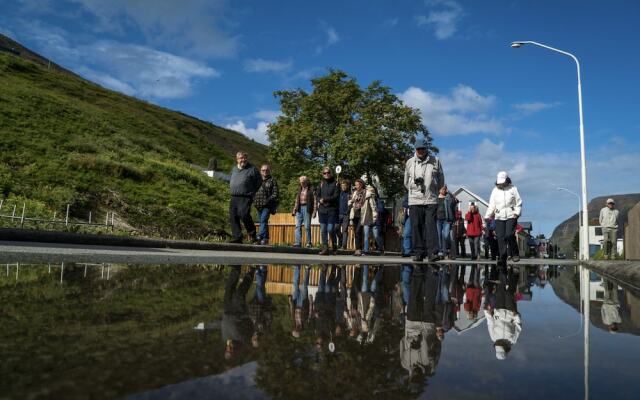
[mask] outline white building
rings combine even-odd
[[[463,215],[468,211],[470,203],[474,202],[483,218],[488,208],[488,202],[481,197],[467,189],[463,187],[461,187],[454,192],[453,191],[454,196],[459,200],[458,208],[459,208]]]
[[[602,248],[603,242],[603,235],[601,226],[593,225],[589,225],[589,253],[592,257],[596,252]],[[624,247],[624,242],[623,238],[617,238],[617,242],[616,247],[617,254],[622,254]]]

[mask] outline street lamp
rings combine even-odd
[[[584,132],[583,113],[580,67],[578,59],[572,54],[543,44],[533,41],[513,41],[510,46],[513,48],[519,48],[527,44],[532,44],[570,57],[575,61],[577,69],[578,94],[579,112],[580,136],[581,166],[581,185],[582,207],[582,224],[580,237],[581,247],[581,255],[583,260],[589,260],[589,236],[588,213],[587,190],[586,165]]]
[[[566,188],[560,187],[557,188],[558,191],[564,191],[573,195],[577,197],[578,203],[578,217],[579,239],[579,253],[578,259],[581,259],[582,251],[582,234],[580,233],[581,223],[580,219],[581,213],[580,200],[580,196],[576,193]]]

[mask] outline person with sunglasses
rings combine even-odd
[[[254,199],[254,205],[258,213],[258,219],[260,224],[260,228],[257,237],[261,245],[268,245],[269,235],[268,222],[271,214],[275,214],[277,208],[279,196],[278,184],[277,183],[271,174],[271,170],[269,164],[263,164],[261,167],[260,172],[262,179],[262,183],[260,187],[256,192]]]
[[[329,248],[329,239],[330,237],[334,255],[337,252],[338,246],[335,228],[338,221],[338,214],[340,190],[338,185],[332,174],[330,167],[324,167],[322,171],[322,179],[317,191],[316,198],[318,201],[318,215],[321,231],[321,242],[322,248],[318,255],[327,255],[331,254]]]

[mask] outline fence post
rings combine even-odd
[[[69,212],[70,206],[71,205],[67,204],[66,213],[65,222],[65,226],[69,226],[68,225]]]
[[[23,207],[21,219],[21,223],[20,227],[23,228],[24,223],[25,213],[26,203],[23,202]]]

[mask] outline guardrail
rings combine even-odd
[[[19,215],[16,214],[18,204],[13,204],[11,214],[2,214],[3,207],[7,209],[4,199],[0,199],[0,219],[8,219],[12,222],[19,222],[20,228],[24,227],[25,223],[40,223],[56,225],[56,224],[68,226],[70,225],[104,227],[110,228],[113,232],[115,225],[115,212],[108,211],[106,214],[104,223],[98,222],[93,222],[93,216],[90,210],[88,216],[88,221],[76,220],[70,219],[70,204],[66,205],[65,219],[57,219],[57,214],[55,211],[51,219],[44,218],[28,217],[26,213],[26,202],[23,202],[21,211]]]

